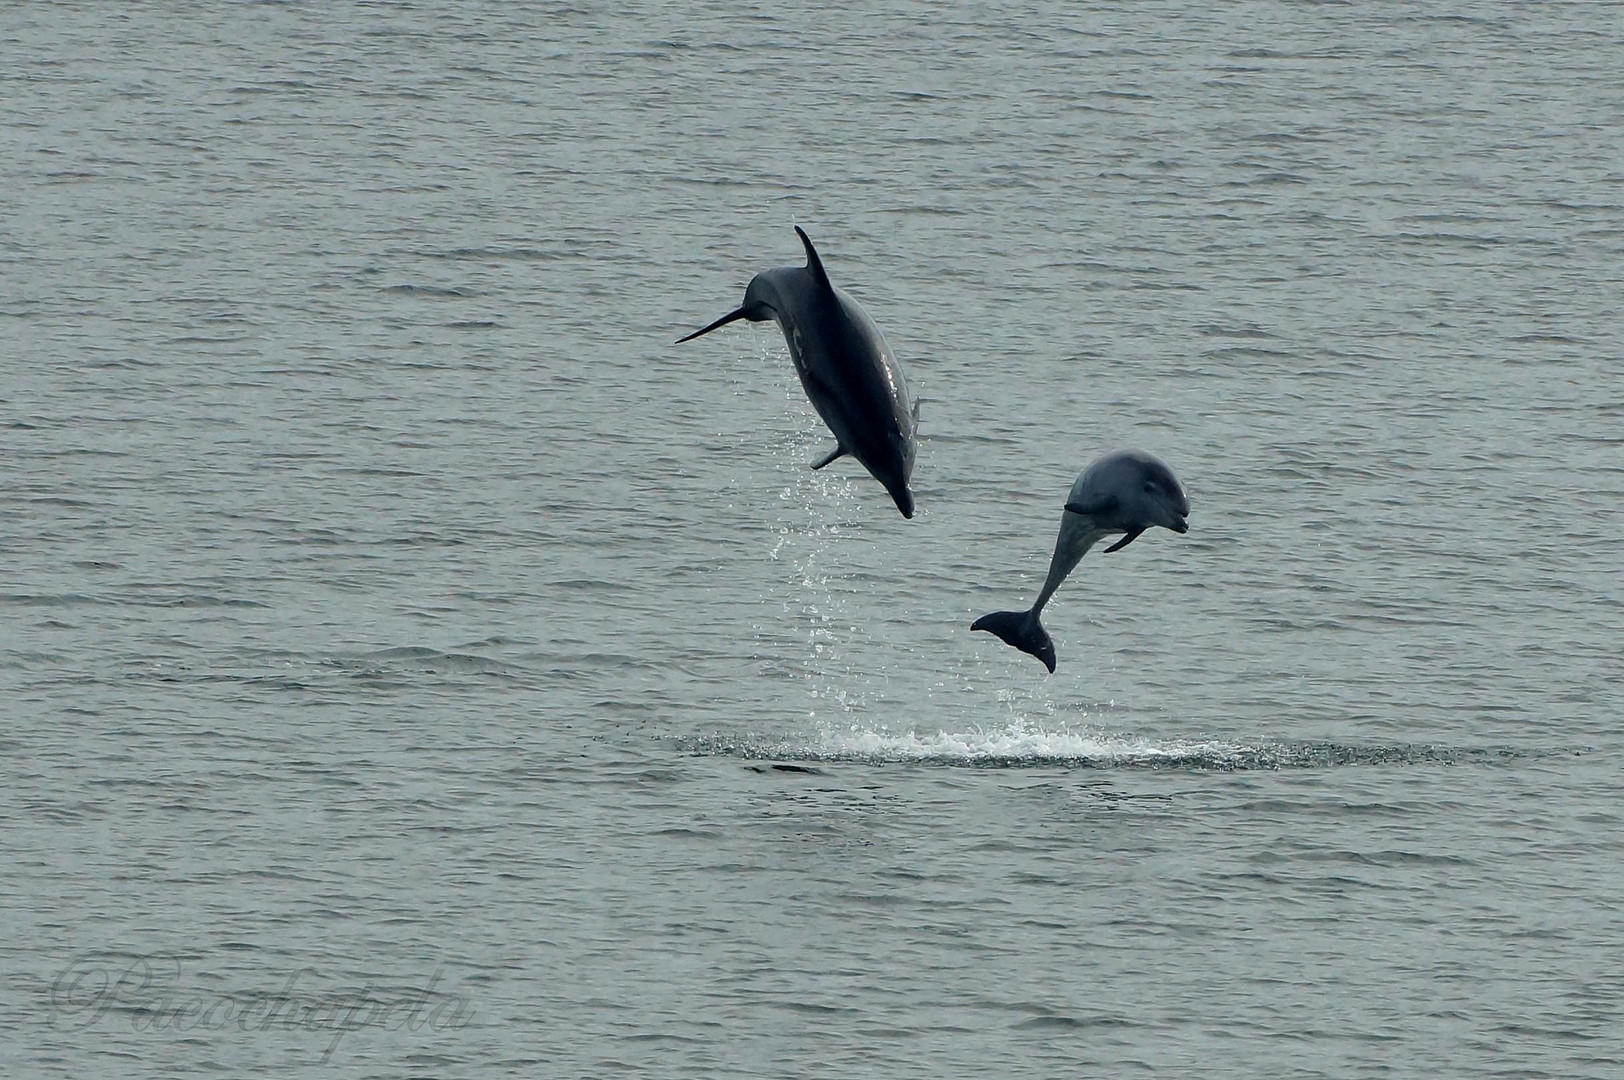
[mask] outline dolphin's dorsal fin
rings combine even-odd
[[[819,256],[807,234],[797,225],[795,230],[803,243],[807,256],[807,268],[816,282],[826,287],[832,287]]]

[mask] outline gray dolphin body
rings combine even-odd
[[[1187,532],[1188,499],[1180,482],[1166,464],[1145,452],[1130,450],[1110,453],[1091,464],[1078,478],[1069,493],[1046,580],[1034,605],[1026,611],[996,611],[977,620],[970,629],[989,631],[1009,644],[1040,659],[1052,674],[1057,666],[1053,642],[1038,620],[1041,610],[1088,550],[1107,535],[1126,534],[1123,539],[1106,549],[1107,554],[1124,548],[1151,526],[1161,526],[1181,534]]]
[[[832,285],[806,232],[795,227],[807,254],[807,266],[774,268],[758,274],[748,284],[744,305],[678,342],[688,341],[741,318],[755,322],[776,318],[784,334],[793,363],[808,398],[836,438],[837,447],[811,467],[818,470],[845,454],[855,457],[886,489],[905,518],[913,517],[914,499],[908,485],[916,453],[917,412],[909,397],[903,372],[876,325],[849,295]]]

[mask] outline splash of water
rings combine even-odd
[[[843,728],[825,725],[799,737],[712,736],[682,741],[690,752],[755,760],[1005,768],[1047,767],[1183,769],[1211,771],[1305,769],[1347,766],[1410,766],[1493,765],[1534,756],[1585,752],[1583,748],[1556,748],[1538,751],[1505,747],[1453,747],[1430,744],[1343,744],[1324,742],[1235,741],[1224,739],[1157,739],[1110,731],[1090,725],[1049,725],[1017,720],[1005,726],[973,726],[960,731],[896,730],[851,724]]]
[[[850,476],[833,471],[808,468],[831,438],[807,406],[799,384],[791,384],[783,393],[783,403],[773,430],[782,433],[768,445],[776,470],[783,479],[770,557],[787,565],[781,609],[804,637],[805,649],[795,666],[810,699],[807,709],[808,720],[862,710],[868,703],[867,675],[856,669],[850,659],[864,640],[862,631],[854,625],[850,610],[853,588],[844,584],[839,569],[839,550],[851,537],[845,523],[855,518],[859,502]],[[752,363],[789,365],[783,346],[770,347],[759,341]]]
[[[811,748],[821,757],[834,760],[905,761],[980,763],[1091,762],[1103,765],[1172,762],[1201,758],[1214,760],[1242,752],[1240,745],[1217,741],[1157,740],[1110,732],[1094,726],[1046,725],[1018,718],[1003,726],[973,726],[963,731],[870,730],[856,724],[844,729],[824,728]]]

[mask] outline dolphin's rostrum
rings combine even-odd
[[[847,453],[857,459],[887,490],[905,518],[913,517],[914,501],[909,482],[916,452],[917,411],[910,401],[902,370],[875,324],[849,295],[832,285],[808,234],[796,227],[807,256],[807,266],[774,268],[757,274],[749,283],[742,306],[678,342],[688,341],[741,318],[756,322],[776,318],[784,334],[792,361],[809,400],[837,439],[836,447],[811,467],[819,469]]]
[[[1057,665],[1053,642],[1040,623],[1040,611],[1083,556],[1098,541],[1109,535],[1124,534],[1122,539],[1104,550],[1108,553],[1123,549],[1151,526],[1161,526],[1181,534],[1187,532],[1188,499],[1180,482],[1166,464],[1150,454],[1132,450],[1110,453],[1091,464],[1077,479],[1068,496],[1047,578],[1034,605],[1026,611],[999,611],[981,617],[970,629],[985,630],[1042,661],[1052,674]]]

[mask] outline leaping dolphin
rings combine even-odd
[[[1169,467],[1153,455],[1130,449],[1108,454],[1094,462],[1079,476],[1069,493],[1046,580],[1034,605],[1026,611],[1001,611],[982,616],[970,629],[989,631],[1009,644],[1040,659],[1052,674],[1057,666],[1053,642],[1039,621],[1040,611],[1092,545],[1108,535],[1127,534],[1105,550],[1109,553],[1123,549],[1150,527],[1159,525],[1181,534],[1188,530],[1189,503],[1184,489]]]
[[[781,267],[759,273],[749,282],[743,306],[678,341],[683,343],[739,319],[758,322],[776,318],[784,334],[790,355],[807,396],[838,442],[834,449],[811,466],[818,470],[844,455],[852,455],[885,487],[906,519],[914,515],[914,497],[908,485],[916,453],[917,408],[910,401],[903,372],[876,325],[850,296],[832,284],[807,233],[795,226],[808,258],[805,267]]]

